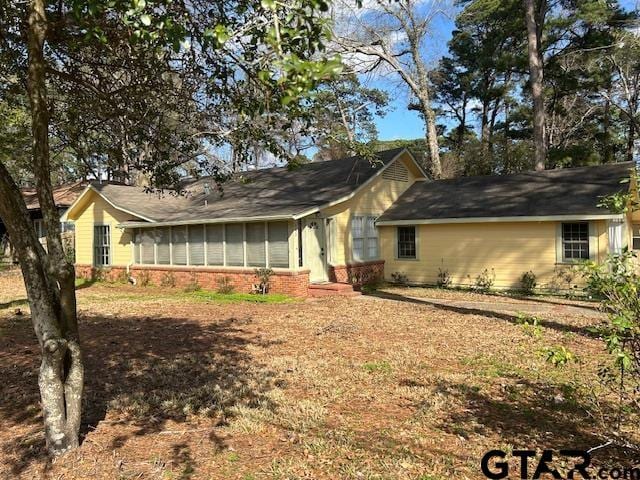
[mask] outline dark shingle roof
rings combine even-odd
[[[405,149],[399,148],[378,153],[379,162],[373,163],[358,156],[338,160],[306,164],[292,170],[283,167],[244,172],[241,179],[223,183],[222,193],[215,189],[215,183],[207,179],[201,179],[186,185],[189,195],[177,197],[168,194],[162,195],[145,193],[141,187],[107,184],[96,184],[92,186],[117,207],[154,222],[187,222],[230,218],[289,217],[319,207],[348,195],[353,192]],[[210,183],[211,193],[207,196],[205,205],[204,185],[206,181]]]
[[[620,184],[621,180],[629,177],[634,162],[624,162],[615,164],[514,174],[508,175],[467,177],[445,180],[418,182],[412,185],[377,221],[430,220],[472,218],[610,214],[606,209],[596,207],[602,197],[628,188],[628,184]]]

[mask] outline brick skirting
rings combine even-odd
[[[333,266],[329,266],[329,280],[333,282],[348,283],[355,285],[364,285],[378,282],[382,280],[384,276],[384,260],[378,260],[353,264]]]
[[[141,276],[147,277],[151,285],[160,286],[167,277],[171,277],[175,283],[175,287],[184,288],[196,281],[201,288],[214,291],[219,288],[221,279],[228,278],[235,291],[241,293],[248,293],[252,291],[252,286],[258,282],[253,268],[193,267],[186,267],[133,265],[129,270],[129,276],[135,279],[139,284]],[[309,275],[309,270],[298,271],[276,270],[270,279],[270,293],[280,293],[298,297],[308,297]],[[76,278],[95,279],[99,277],[104,280],[115,281],[126,278],[126,267],[114,266],[97,269],[90,265],[76,265]]]

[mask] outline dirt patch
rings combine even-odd
[[[38,352],[18,276],[0,276],[0,420],[0,478],[110,479],[285,479],[389,478],[408,479],[481,478],[479,460],[488,449],[590,447],[602,442],[599,423],[593,419],[594,397],[607,412],[607,396],[595,380],[598,362],[603,356],[602,345],[587,332],[597,318],[574,311],[541,311],[539,331],[524,328],[515,313],[450,308],[446,305],[403,298],[402,292],[392,291],[394,298],[333,298],[290,304],[223,303],[195,301],[165,290],[94,284],[78,291],[80,319],[87,368],[82,447],[51,465],[44,456],[37,386]],[[582,362],[575,368],[554,369],[539,354],[544,345],[562,345],[576,353]],[[600,452],[598,462],[619,461],[621,452]],[[476,295],[455,300],[478,302]]]

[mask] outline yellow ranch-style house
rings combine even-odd
[[[434,284],[445,275],[452,285],[471,286],[482,275],[490,277],[495,288],[518,289],[524,272],[534,272],[540,288],[552,288],[560,279],[567,282],[566,268],[580,260],[602,261],[608,253],[621,251],[625,247],[640,248],[640,211],[617,215],[597,206],[603,197],[635,186],[635,181],[620,183],[632,175],[632,162],[496,176],[468,177],[431,181],[407,149],[395,149],[377,153],[377,161],[356,157],[302,165],[294,169],[274,168],[246,172],[218,190],[209,178],[185,183],[186,196],[147,193],[140,187],[103,183],[90,184],[65,213],[63,220],[75,222],[77,274],[84,277],[96,276],[141,278],[158,285],[168,278],[178,286],[196,282],[204,288],[216,288],[221,282],[232,284],[236,291],[250,291],[256,283],[256,268],[273,269],[269,290],[303,297],[385,279],[401,279],[412,284]]]

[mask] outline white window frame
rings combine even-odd
[[[113,263],[113,251],[112,246],[113,244],[111,224],[107,223],[99,223],[93,225],[93,265],[100,268],[103,267],[110,267]],[[108,234],[104,238],[108,238],[108,243],[100,246],[100,248],[108,248],[108,263],[97,263],[97,254],[96,250],[98,247],[96,244],[96,228],[98,227],[102,228],[107,226]]]
[[[351,219],[350,227],[351,239],[351,255],[353,260],[357,262],[362,262],[376,260],[380,259],[380,254],[379,235],[375,223],[377,219],[377,215],[369,214],[354,214]],[[354,225],[357,218],[362,222],[362,236],[355,237],[355,230]],[[376,255],[372,256],[369,255],[368,242],[374,240],[376,244]],[[355,243],[356,239],[362,240],[362,256],[360,257],[356,254]],[[374,235],[370,235],[367,226],[369,220],[371,220],[373,224],[373,231]]]
[[[598,248],[598,237],[596,225],[596,222],[590,221],[577,221],[558,222],[556,229],[556,264],[575,264],[587,260],[596,260]],[[568,224],[571,223],[586,223],[588,226],[588,259],[571,259],[565,258],[564,253],[563,224]]]
[[[395,228],[394,237],[394,256],[395,260],[402,261],[415,261],[419,260],[419,230],[418,225],[400,225]],[[412,257],[400,256],[400,237],[399,232],[401,228],[414,228],[414,247],[415,255]]]

